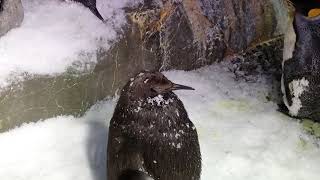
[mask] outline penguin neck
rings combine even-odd
[[[129,103],[127,104],[133,108],[133,109],[138,108],[144,109],[146,111],[158,110],[163,111],[167,111],[171,108],[175,108],[180,103],[182,104],[181,100],[177,97],[177,95],[172,92],[167,92],[169,93],[161,94],[156,95],[158,96],[150,97],[138,98],[134,100],[130,100],[129,98]]]
[[[186,111],[183,104],[176,94],[169,92],[164,94],[160,94],[154,97],[138,98],[133,100],[129,97],[120,97],[121,104],[121,108],[122,116],[130,117],[131,120],[138,124],[141,123],[153,123],[160,124],[177,125],[180,123],[186,123],[189,119]]]
[[[141,139],[147,142],[159,143],[163,145],[168,146],[171,148],[179,149],[182,144],[183,139],[189,138],[195,131],[195,127],[188,117],[188,115],[180,99],[172,92],[160,96],[132,101],[125,101],[130,99],[125,95],[120,98],[114,114],[113,121],[112,119],[113,126],[118,126],[124,134]]]

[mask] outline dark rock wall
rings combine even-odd
[[[166,70],[171,69],[190,70],[223,60],[226,56],[241,52],[282,32],[279,26],[280,12],[285,11],[279,4],[280,0],[164,0],[145,0],[144,5],[134,9],[126,9],[128,24],[122,29],[120,40],[113,45],[108,51],[102,50],[98,53],[98,63],[90,65],[89,70],[82,72],[75,72],[71,70],[63,74],[51,76],[27,75],[24,81],[16,81],[10,86],[0,91],[0,131],[4,131],[27,122],[35,121],[60,115],[70,115],[80,116],[91,106],[98,101],[114,94],[134,74],[143,69],[154,70]]]
[[[202,0],[200,1],[203,13],[210,21],[213,25],[218,26],[223,30],[226,43],[232,52],[237,52],[247,48],[251,43],[258,42],[262,39],[265,40],[273,36],[276,32],[276,26],[277,24],[273,5],[271,1],[261,0],[218,0],[214,1],[208,0]]]
[[[10,30],[17,27],[22,23],[24,15],[23,9],[22,5],[21,0],[0,0],[0,37],[7,33]]]
[[[186,70],[190,70],[222,60],[225,56],[243,51],[249,47],[260,42],[271,38],[282,33],[278,27],[279,22],[276,11],[279,11],[279,5],[272,1],[260,0],[217,0],[213,1],[209,0],[157,1],[146,0],[146,5],[138,9],[128,10],[129,22],[128,30],[124,34],[123,38],[129,41],[128,32],[140,34],[140,40],[136,41],[136,46],[147,51],[152,51],[155,56],[153,60],[146,56],[150,59],[142,59],[143,62],[154,61],[158,63],[153,67],[160,67],[160,70],[177,69]],[[137,53],[132,49],[123,49],[118,52],[124,51],[130,54]],[[101,61],[110,61],[108,58]],[[281,8],[285,11],[284,7]]]

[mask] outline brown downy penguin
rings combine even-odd
[[[146,180],[151,178],[157,180],[199,180],[201,171],[201,157],[200,150],[196,128],[190,120],[182,102],[172,91],[181,89],[194,90],[193,88],[187,86],[175,84],[169,80],[160,72],[151,72],[143,71],[130,80],[123,88],[112,118],[110,122],[107,153],[107,180],[128,180],[138,178]]]
[[[149,176],[145,173],[139,170],[136,170],[129,169],[122,171],[122,172],[118,178],[117,180],[154,180],[153,178]]]
[[[92,13],[102,21],[104,21],[103,17],[102,16],[99,12],[96,7],[96,0],[71,0],[82,4],[84,5],[84,6],[89,8]]]

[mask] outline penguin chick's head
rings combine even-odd
[[[167,79],[162,73],[158,72],[155,72],[143,71],[139,73],[135,76],[136,77],[130,79],[130,80],[125,87],[124,90],[125,91],[131,95],[131,98],[137,99],[152,98],[159,95],[163,95],[167,93],[171,92],[175,90],[179,90],[183,89],[188,90],[194,90],[194,88],[188,86],[177,84],[174,83]]]

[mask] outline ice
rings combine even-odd
[[[265,97],[268,89],[262,77],[258,83],[247,83],[234,80],[233,75],[225,70],[223,65],[215,65],[189,72],[179,71],[171,71],[165,73],[172,82],[193,86],[196,91],[175,91],[184,103],[190,118],[194,123],[198,131],[203,162],[202,180],[258,180],[317,180],[320,174],[320,151],[318,147],[318,142],[304,132],[297,121],[277,112],[275,104],[267,101]],[[108,125],[117,99],[112,99],[98,103],[89,110],[84,117],[80,118],[69,116],[63,116],[45,120],[41,122],[27,124],[0,135],[0,153],[2,157],[0,163],[0,176],[8,180],[49,180],[53,179],[66,180],[74,179],[101,180],[105,179],[106,146]],[[177,148],[181,147],[178,143]]]

